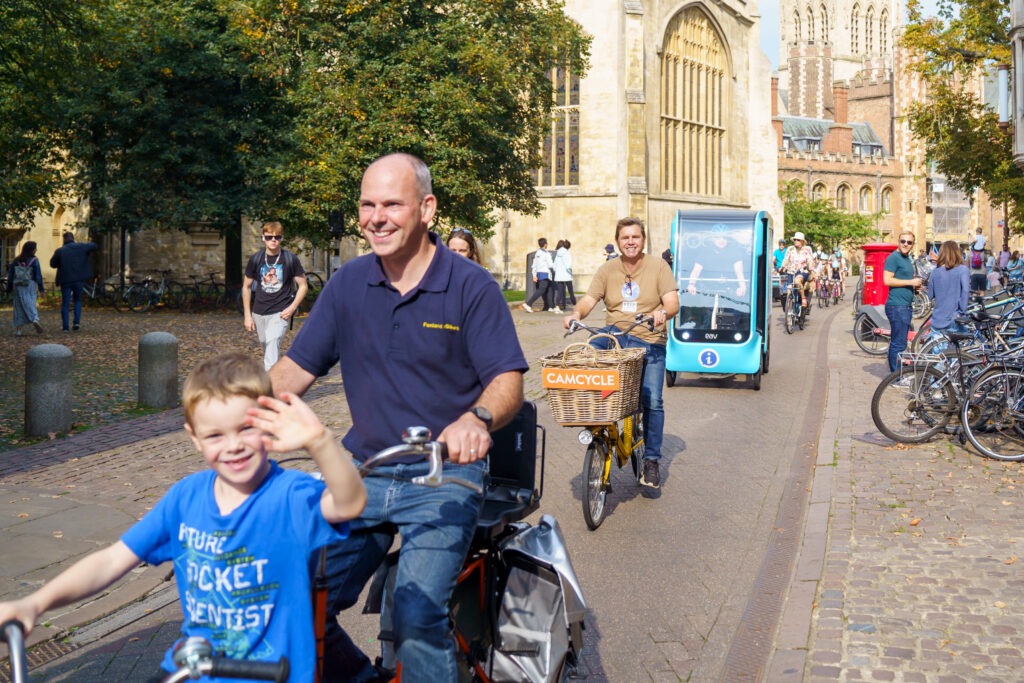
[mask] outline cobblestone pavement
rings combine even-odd
[[[889,681],[911,683],[958,683],[1024,681],[1024,572],[1020,539],[1024,522],[1024,479],[1020,464],[994,462],[960,446],[953,437],[939,437],[925,444],[909,447],[888,442],[875,428],[869,410],[871,394],[887,370],[884,356],[869,357],[857,349],[845,321],[838,318],[830,333],[829,402],[821,437],[802,556],[790,590],[790,605],[811,602],[809,639],[800,606],[786,616],[778,634],[775,664],[766,681]]]
[[[945,436],[912,448],[893,444],[877,433],[869,414],[871,393],[885,372],[885,360],[859,352],[850,334],[850,319],[844,314],[833,319],[828,348],[828,391],[800,553],[788,590],[785,610],[774,640],[774,654],[759,681],[881,681],[938,683],[1024,681],[1024,594],[1018,538],[1024,520],[1021,466],[985,460]],[[201,467],[180,431],[180,410],[116,422],[110,427],[0,454],[0,599],[31,589],[81,555],[105,543],[152,505],[172,480]],[[179,619],[173,606],[152,606],[156,595],[169,589],[166,574],[146,570],[101,600],[56,614],[31,637],[38,655],[90,646],[68,641],[72,628],[133,602],[144,615],[126,636],[105,639],[96,652],[114,653],[121,668],[103,672],[102,677],[137,680],[136,672],[149,670],[153,654],[141,645],[170,638],[167,623]],[[334,378],[318,384],[309,397],[319,415],[331,415],[334,428],[349,420]],[[50,548],[62,535],[75,539],[71,553],[66,541],[52,564],[32,570],[16,566],[20,548]],[[57,652],[49,668],[40,668],[36,680],[87,680],[84,670],[65,667]],[[205,335],[232,337],[237,320],[225,316],[222,330],[209,320],[203,322]],[[538,372],[527,376],[527,396],[539,399]],[[102,466],[81,466],[86,456]],[[775,339],[777,353],[784,348],[784,337]],[[542,334],[533,328],[521,328],[521,334]]]

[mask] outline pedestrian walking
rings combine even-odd
[[[76,242],[72,232],[64,232],[63,237],[63,246],[56,250],[50,260],[50,267],[57,269],[56,282],[61,289],[61,318],[63,331],[68,332],[70,328],[77,332],[80,328],[82,309],[82,291],[85,282],[93,279],[93,271],[90,254],[98,248],[94,242]],[[71,311],[73,304],[73,318]]]
[[[549,307],[549,290],[551,286],[553,273],[553,259],[547,249],[548,241],[543,237],[538,239],[538,248],[534,255],[531,268],[532,278],[536,286],[532,296],[521,305],[522,309],[529,313],[534,311],[532,304],[540,297],[544,303],[545,307]]]
[[[909,257],[915,243],[914,233],[905,230],[899,236],[897,249],[886,258],[883,268],[884,274],[884,283],[889,289],[885,307],[886,316],[889,322],[891,334],[888,357],[888,364],[891,372],[899,368],[899,354],[905,350],[912,319],[912,305],[916,290],[921,286],[921,279],[914,274],[913,260]]]
[[[297,256],[282,247],[283,238],[283,225],[275,220],[264,224],[262,228],[262,237],[265,247],[251,256],[246,266],[243,282],[242,295],[244,326],[248,332],[256,331],[264,353],[264,368],[269,371],[280,357],[280,345],[299,306],[304,299],[308,289],[304,270]]]
[[[551,309],[553,313],[561,313],[570,306],[575,306],[577,302],[574,291],[572,267],[572,257],[570,252],[571,244],[569,240],[562,239],[557,242],[553,265],[555,288],[555,306]]]
[[[271,372],[275,391],[303,394],[317,378],[339,364],[353,425],[341,442],[359,461],[399,442],[404,429],[421,424],[449,448],[444,474],[482,485],[486,478],[486,455],[491,445],[490,431],[509,423],[522,405],[523,373],[529,368],[518,341],[512,316],[498,285],[490,273],[444,247],[440,237],[428,229],[437,209],[429,169],[421,160],[409,154],[391,154],[374,161],[363,174],[359,207],[359,224],[372,253],[348,261],[332,276],[292,345]],[[326,564],[331,615],[353,605],[389,550],[396,532],[401,535],[392,633],[404,682],[454,683],[457,679],[455,651],[448,625],[448,604],[479,519],[482,494],[460,486],[425,487],[401,482],[427,473],[428,463],[422,459],[377,467],[376,476],[365,479],[369,503],[360,517],[352,522],[350,539],[329,547]],[[326,637],[325,682],[377,680],[372,664],[332,617]]]
[[[40,266],[36,253],[38,244],[34,241],[26,241],[19,254],[9,266],[7,281],[7,291],[13,297],[13,324],[16,336],[21,336],[23,326],[31,324],[39,335],[44,331],[39,321],[37,306],[37,297],[45,291]]]

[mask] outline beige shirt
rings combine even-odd
[[[662,296],[678,289],[670,267],[663,259],[645,255],[632,275],[627,275],[626,265],[621,258],[606,261],[597,271],[586,294],[598,301],[604,301],[607,309],[606,323],[626,330],[633,322],[638,313],[648,314],[663,307]],[[646,327],[637,327],[629,334],[649,343],[665,344],[666,335],[664,326],[652,332]]]

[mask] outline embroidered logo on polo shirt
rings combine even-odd
[[[446,323],[437,323],[423,322],[422,325],[424,328],[433,329],[438,329],[450,331],[458,331],[460,330],[459,326]]]

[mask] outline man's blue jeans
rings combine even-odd
[[[356,604],[362,589],[387,554],[396,531],[401,535],[401,548],[395,586],[393,623],[398,660],[402,663],[402,682],[457,682],[454,644],[448,626],[448,603],[472,541],[483,497],[460,485],[446,484],[435,489],[402,480],[376,476],[364,479],[369,499],[362,515],[351,523],[350,538],[328,547],[326,568],[329,587],[329,616]],[[369,661],[332,618],[328,618],[325,680],[359,682],[376,679]],[[483,486],[487,477],[484,460],[470,465],[444,464],[444,477],[455,476]],[[379,467],[376,472],[406,479],[428,473],[426,462]]]
[[[910,330],[912,318],[912,307],[908,305],[901,305],[885,304],[885,313],[890,325],[891,338],[889,347],[888,360],[890,371],[895,371],[899,366],[898,355],[907,348],[907,338]]]
[[[69,329],[69,318],[71,301],[74,300],[74,312],[73,321],[75,325],[80,325],[82,307],[83,281],[67,283],[61,285],[61,297],[62,295],[61,307],[62,327],[64,331]]]
[[[663,441],[664,421],[663,389],[665,378],[666,345],[649,343],[630,335],[618,336],[622,348],[643,348],[646,352],[644,362],[643,377],[641,389],[641,403],[644,409],[645,460],[660,460]],[[611,344],[610,340],[600,339],[594,342],[595,348],[609,348]],[[602,329],[603,332],[613,333],[619,331],[616,327],[610,326]]]

